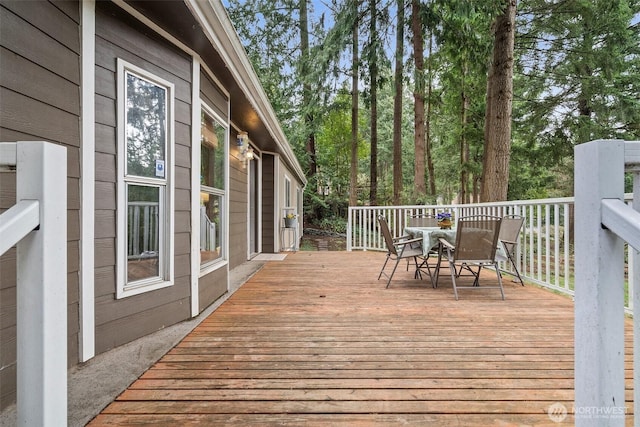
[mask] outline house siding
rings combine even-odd
[[[95,24],[94,163],[85,167],[95,167],[94,236],[94,281],[94,303],[94,334],[96,355],[191,317],[192,261],[199,253],[191,253],[192,229],[192,198],[198,196],[199,188],[192,188],[193,164],[192,127],[201,123],[192,123],[192,96],[195,89],[201,97],[230,128],[228,182],[226,197],[227,230],[226,259],[214,270],[198,278],[198,307],[201,312],[227,292],[229,271],[247,260],[248,174],[235,143],[237,128],[248,131],[259,153],[262,149],[261,202],[262,252],[272,252],[277,249],[277,234],[274,223],[279,177],[274,175],[278,169],[279,155],[266,154],[284,149],[274,142],[273,127],[262,122],[265,116],[254,111],[256,91],[235,80],[234,70],[245,70],[235,58],[228,63],[216,49],[236,49],[222,33],[224,46],[214,46],[184,2],[126,2],[120,6],[108,1],[96,1],[95,6]],[[67,225],[68,365],[73,366],[79,362],[81,238],[81,176],[83,169],[81,151],[81,74],[82,58],[80,22],[81,1],[12,1],[0,0],[0,141],[45,140],[67,147]],[[120,58],[174,85],[173,133],[174,139],[173,175],[174,231],[170,238],[174,244],[174,282],[172,286],[117,299],[117,273],[118,205],[117,62]],[[15,401],[16,373],[16,257],[14,248],[0,258],[0,411]],[[15,172],[0,172],[0,213],[15,204]],[[131,6],[185,44],[182,49],[126,11]],[[200,88],[193,88],[193,59],[190,55],[194,50],[201,64]]]
[[[191,165],[189,160],[191,124],[191,58],[151,32],[146,31],[129,16],[111,3],[96,2],[96,142],[96,190],[95,217],[96,221],[95,252],[96,285],[95,289],[96,353],[98,354],[190,317],[190,204],[189,200]],[[116,94],[118,57],[142,68],[175,85],[175,100],[174,121],[175,149],[173,182],[175,187],[174,224],[174,264],[175,273],[173,286],[116,300],[116,249],[117,231],[116,216],[117,200],[116,189],[117,139],[116,128],[117,106]]]
[[[4,2],[0,2],[0,97],[2,104],[0,111],[0,141],[42,140],[60,144],[67,148],[68,231],[67,242],[68,265],[67,269],[68,333],[68,364],[76,365],[78,358],[78,306],[79,284],[80,194],[80,133],[79,121],[80,113],[80,41],[79,24],[80,8],[78,2]],[[16,251],[12,249],[0,258],[0,385],[0,410],[15,402],[16,372]],[[0,177],[0,212],[15,204],[15,173],[1,172]]]
[[[229,199],[229,220],[230,236],[234,236],[233,243],[229,249],[229,254],[230,268],[234,268],[247,260],[248,245],[247,247],[248,225],[247,221],[248,215],[248,205],[247,201],[248,181],[248,170],[245,165],[244,160],[240,159],[239,147],[234,143],[232,145],[229,171],[230,184]],[[236,141],[237,137],[235,130],[232,134],[232,141]]]

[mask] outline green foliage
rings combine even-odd
[[[562,2],[555,4],[540,0],[522,0],[519,5],[520,11],[516,49],[519,57],[516,81],[518,88],[518,101],[514,104],[516,132],[526,138],[537,139],[537,144],[549,148],[548,155],[557,163],[571,156],[574,145],[596,139],[639,138],[640,80],[637,73],[640,56],[640,39],[637,22],[640,6],[637,1],[615,1],[605,0]],[[630,24],[635,15],[635,27]]]
[[[307,219],[320,224],[345,215],[348,200],[351,132],[351,34],[357,17],[359,23],[361,95],[358,152],[358,187],[360,204],[368,200],[371,130],[370,105],[371,83],[368,65],[375,64],[377,74],[378,202],[392,203],[392,114],[391,58],[395,11],[393,2],[377,2],[377,34],[370,34],[371,2],[348,0],[324,2],[329,7],[322,14],[310,8],[310,53],[307,59],[300,57],[299,1],[287,0],[228,0],[228,10],[296,154],[304,168],[308,161],[304,142],[311,131],[316,135],[318,176],[311,179],[304,193]],[[511,163],[508,199],[568,196],[573,192],[573,146],[594,139],[640,139],[640,0],[595,0],[589,1],[519,0],[517,14]],[[414,72],[411,57],[405,57],[406,88],[402,130],[403,203],[433,203],[438,199],[448,203],[460,193],[460,174],[465,171],[478,178],[482,172],[486,82],[492,47],[491,24],[504,6],[504,0],[471,1],[451,0],[420,2],[426,46],[431,36],[432,52],[424,61],[433,82],[429,128],[436,181],[436,196],[413,199],[413,86]],[[469,146],[469,162],[460,164],[460,152],[463,139]],[[311,88],[311,96],[303,97],[304,86]],[[405,52],[411,54],[408,30]],[[461,118],[464,106],[466,121]]]

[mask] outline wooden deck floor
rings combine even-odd
[[[547,415],[550,406],[559,402],[569,411],[562,424],[573,425],[573,300],[533,286],[522,287],[505,279],[506,301],[502,301],[498,290],[460,290],[460,300],[455,302],[450,282],[445,280],[437,290],[427,282],[414,281],[412,273],[400,268],[389,289],[376,279],[385,254],[366,252],[300,252],[288,255],[285,261],[270,262],[235,294],[92,421],[91,426],[145,424],[174,426],[181,425],[405,425],[454,426],[559,425]],[[629,367],[627,396],[629,413],[632,409],[631,371]],[[627,415],[627,424],[633,424],[632,416]],[[629,331],[627,348],[632,348]],[[630,349],[626,359],[631,363]]]

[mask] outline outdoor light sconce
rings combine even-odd
[[[237,144],[239,152],[240,157],[243,162],[243,167],[247,168],[246,167],[247,163],[254,158],[254,153],[248,142],[248,136],[246,132],[242,131],[237,134]]]

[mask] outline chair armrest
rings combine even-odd
[[[409,239],[413,238],[412,237],[411,235],[402,235],[404,236],[394,237],[393,240],[394,242],[403,241]]]
[[[401,246],[414,243],[422,243],[422,239],[423,240],[420,236],[420,238],[415,238],[407,240],[403,240],[395,243],[397,244],[395,245],[399,245]]]
[[[450,249],[455,249],[455,246],[443,238],[439,238],[439,242],[444,246]]]
[[[517,243],[518,242],[508,240],[500,239],[499,241],[505,244],[509,244],[516,245]]]

